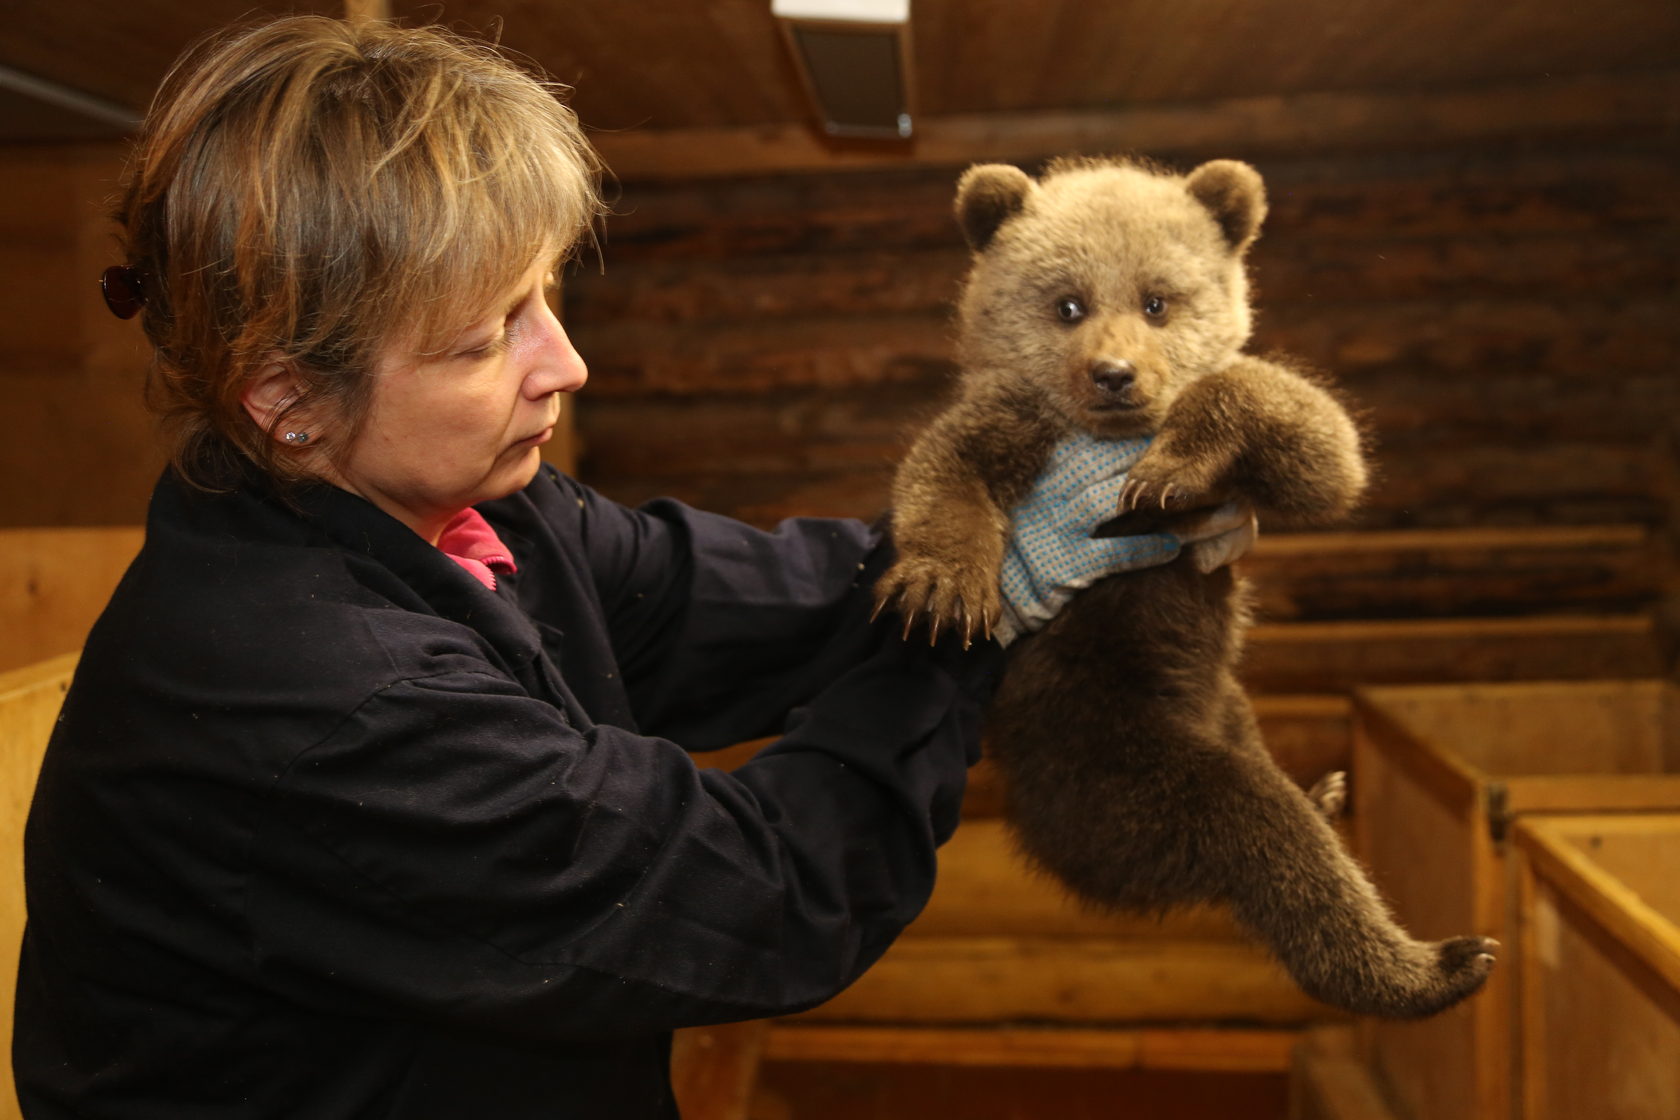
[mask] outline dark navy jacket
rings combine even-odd
[[[936,847],[956,825],[966,766],[976,750],[978,701],[998,651],[927,650],[868,623],[870,582],[888,550],[857,522],[795,521],[770,534],[665,501],[631,512],[546,468],[523,493],[481,507],[519,566],[494,592],[361,498],[321,486],[285,502],[258,485],[206,496],[166,475],[153,500],[145,546],[91,634],[46,758],[25,838],[29,913],[17,1004],[15,1064],[26,1117],[383,1118],[670,1117],[669,1031],[678,1026],[786,1013],[825,1000],[865,970],[921,907],[933,883]],[[734,773],[697,769],[685,752],[781,732],[779,741]]]

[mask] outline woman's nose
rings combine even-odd
[[[542,314],[542,337],[532,352],[533,366],[527,375],[525,383],[527,392],[533,398],[556,392],[575,392],[586,383],[588,375],[587,366],[572,344],[563,326],[553,311],[545,308]]]

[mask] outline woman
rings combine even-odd
[[[547,302],[554,270],[598,213],[594,163],[572,117],[545,88],[488,49],[441,32],[299,17],[221,37],[189,54],[162,87],[137,148],[121,213],[130,264],[107,275],[107,298],[120,314],[139,310],[157,356],[152,392],[175,451],[150,508],[146,545],[91,635],[41,775],[27,835],[29,925],[21,965],[14,1064],[28,1117],[672,1117],[666,1065],[673,1027],[788,1012],[827,999],[870,964],[926,901],[937,847],[953,829],[997,646],[929,648],[870,622],[870,584],[888,549],[855,522],[798,521],[769,534],[664,501],[630,512],[538,463],[564,400],[587,376]],[[778,741],[734,773],[697,770],[685,752],[780,732]]]

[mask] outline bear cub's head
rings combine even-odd
[[[960,179],[954,210],[974,256],[960,306],[960,344],[967,375],[1006,378],[1041,396],[1073,426],[1109,439],[1156,431],[1170,403],[1187,383],[1227,366],[1250,337],[1251,322],[1243,258],[1266,213],[1264,189],[1259,174],[1243,162],[1211,161],[1181,176],[1128,160],[1066,159],[1053,162],[1039,181],[1010,165],[990,164],[971,167]]]

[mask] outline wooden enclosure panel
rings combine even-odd
[[[23,883],[23,839],[24,829],[42,757],[77,660],[74,654],[0,674],[0,963],[0,1039],[0,1056],[11,1054],[13,1004],[16,990],[16,966],[26,917]],[[18,1116],[11,1062],[0,1062],[0,1120]]]
[[[1680,773],[1680,688],[1672,687],[1665,691],[1663,703],[1663,713],[1664,731],[1662,747],[1663,755],[1663,769],[1670,772]]]
[[[1609,808],[1680,808],[1680,784],[1671,776],[1625,772],[1585,773],[1589,763],[1612,768],[1627,757],[1602,740],[1620,735],[1639,740],[1647,767],[1660,747],[1669,684],[1648,681],[1580,684],[1441,686],[1361,690],[1356,706],[1354,791],[1360,847],[1405,925],[1424,938],[1473,931],[1502,941],[1501,961],[1483,992],[1440,1018],[1417,1024],[1363,1023],[1361,1038],[1398,1107],[1418,1120],[1477,1120],[1484,1115],[1504,1120],[1519,1082],[1513,1052],[1516,986],[1530,941],[1522,937],[1515,864],[1507,844],[1493,841],[1495,791],[1506,790],[1520,830],[1545,817],[1523,815],[1525,803],[1576,815]],[[1640,819],[1569,816],[1569,829],[1592,829],[1594,851],[1622,843],[1622,832],[1601,822]],[[1531,768],[1520,752],[1526,746],[1534,752],[1534,767],[1558,769],[1556,758],[1570,757],[1575,774],[1514,778]],[[1489,739],[1501,741],[1492,758],[1502,764],[1505,781],[1483,770],[1459,748],[1485,753]],[[1650,859],[1631,839],[1627,864]],[[1439,922],[1464,918],[1471,923],[1448,929]]]
[[[1310,1029],[1295,1049],[1292,1059],[1289,1101],[1289,1120],[1395,1120],[1395,1114],[1364,1063],[1360,1061],[1351,1027],[1323,1026]]]
[[[1496,922],[1491,929],[1484,894],[1500,885],[1485,882],[1488,838],[1474,789],[1424,781],[1365,720],[1355,719],[1352,783],[1357,848],[1399,921],[1415,938],[1432,939],[1475,933],[1501,938]],[[1363,1052],[1400,1115],[1411,1120],[1477,1120],[1494,1116],[1505,1077],[1502,1069],[1488,1069],[1490,1033],[1508,996],[1500,968],[1496,969],[1486,988],[1471,999],[1430,1020],[1416,1023],[1369,1020],[1360,1023]]]
[[[1619,1120],[1670,1120],[1680,1114],[1680,1023],[1642,989],[1640,977],[1616,966],[1614,958],[1577,927],[1560,919],[1555,901],[1542,890],[1534,917],[1542,944],[1550,940],[1552,956],[1528,966],[1537,969],[1541,1003],[1539,1038],[1524,1041],[1525,1066],[1535,1070],[1526,1086],[1538,1096],[1525,1104],[1526,1120],[1571,1120],[1591,1116],[1615,1117]]]
[[[17,668],[82,648],[88,631],[141,546],[144,531],[136,526],[108,528],[0,529],[0,631],[6,635],[0,646],[0,670]]]
[[[1525,914],[1521,966],[1524,1018],[1520,1043],[1523,1080],[1522,1115],[1526,1120],[1572,1120],[1580,1115],[1649,1120],[1680,1115],[1680,926],[1669,916],[1650,909],[1634,883],[1649,885],[1672,871],[1680,842],[1680,815],[1541,819],[1521,827],[1517,834],[1523,854],[1522,898]],[[1629,883],[1599,857],[1608,849],[1620,849],[1610,862],[1635,876]],[[1658,857],[1657,867],[1636,859],[1641,855]]]
[[[1363,695],[1418,739],[1492,778],[1525,775],[1612,774],[1654,774],[1666,771],[1665,744],[1672,735],[1670,724],[1674,687],[1655,680],[1596,680],[1371,688]]]

